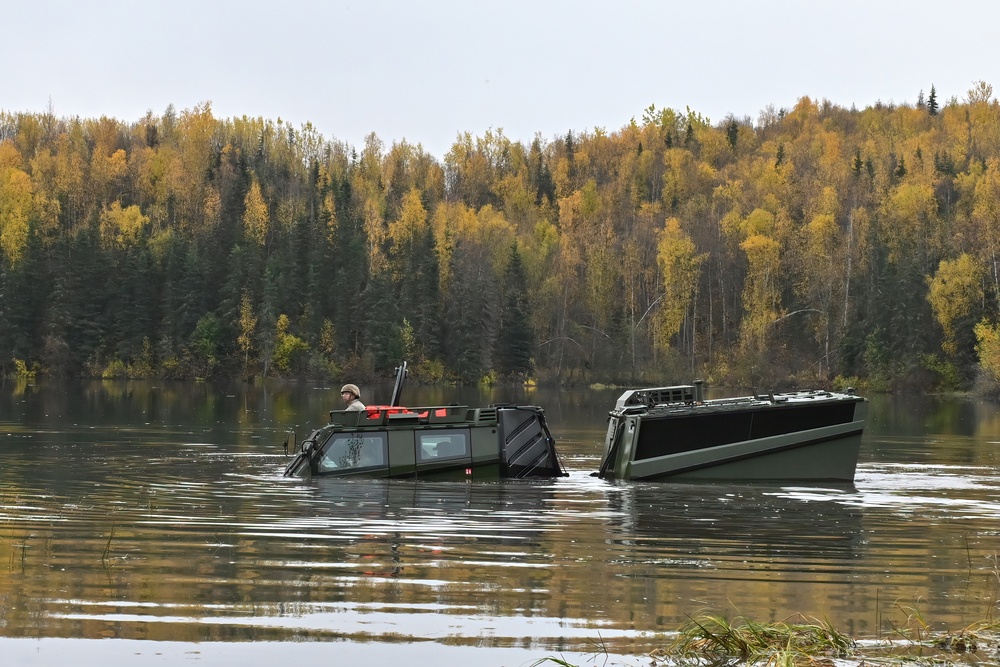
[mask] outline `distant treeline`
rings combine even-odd
[[[367,378],[388,373],[403,358],[423,380],[533,379],[542,382],[679,382],[701,377],[720,385],[859,382],[873,388],[990,386],[1000,368],[1000,108],[987,83],[976,82],[963,98],[941,103],[933,87],[914,104],[878,104],[860,111],[802,98],[793,109],[766,109],[756,121],[731,117],[714,124],[699,114],[651,107],[616,132],[573,133],[524,145],[496,131],[459,135],[443,162],[405,141],[388,147],[373,134],[360,149],[321,136],[314,128],[258,118],[216,119],[209,104],[139,120],[56,118],[53,113],[0,113],[0,370],[9,375],[199,378]]]

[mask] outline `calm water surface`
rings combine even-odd
[[[336,386],[284,388],[123,383],[7,385],[0,389],[0,645],[19,664],[56,664],[69,655],[94,664],[127,655],[129,661],[191,661],[273,664],[277,656],[317,659],[335,649],[343,664],[391,660],[414,664],[522,665],[547,655],[592,656],[598,645],[621,657],[646,653],[697,613],[744,614],[756,620],[825,619],[857,638],[883,636],[915,610],[936,628],[958,628],[996,613],[1000,570],[1000,411],[995,404],[966,398],[873,397],[855,485],[839,486],[611,483],[589,476],[598,467],[606,415],[620,391],[407,389],[408,404],[531,402],[544,406],[569,477],[531,482],[445,483],[284,479],[281,440],[289,429],[302,436],[340,402]]]

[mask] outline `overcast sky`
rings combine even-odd
[[[986,81],[1000,93],[1000,3],[996,0],[840,0],[676,1],[415,0],[283,1],[237,0],[100,0],[10,0],[0,14],[0,110],[43,113],[51,103],[56,116],[111,117],[132,123],[150,111],[159,116],[172,103],[179,112],[209,101],[216,118],[248,116],[313,124],[325,137],[360,146],[372,131],[388,144],[405,139],[442,159],[460,132],[481,136],[489,129],[500,129],[511,139],[528,142],[538,133],[546,142],[569,131],[618,130],[652,104],[684,111],[688,107],[717,123],[729,114],[755,120],[766,106],[791,107],[803,96],[861,108],[877,102],[913,103],[934,84],[940,102],[964,97],[975,81]]]

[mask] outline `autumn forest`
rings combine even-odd
[[[379,378],[406,358],[417,381],[568,383],[686,382],[698,376],[715,384],[749,386],[853,384],[874,389],[972,389],[995,393],[1000,373],[1000,108],[989,83],[980,82],[945,101],[932,86],[912,103],[880,103],[860,110],[802,97],[793,109],[765,109],[756,119],[729,117],[713,123],[695,111],[649,107],[616,131],[598,129],[522,144],[493,129],[480,136],[460,132],[443,161],[406,142],[387,145],[374,134],[358,147],[325,138],[310,123],[296,128],[278,119],[214,117],[209,103],[132,122],[0,111],[0,374],[8,376],[194,378]]]

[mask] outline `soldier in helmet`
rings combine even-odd
[[[367,407],[359,400],[360,391],[357,385],[353,384],[345,384],[341,390],[341,396],[346,405],[345,410],[350,411],[363,411]]]

